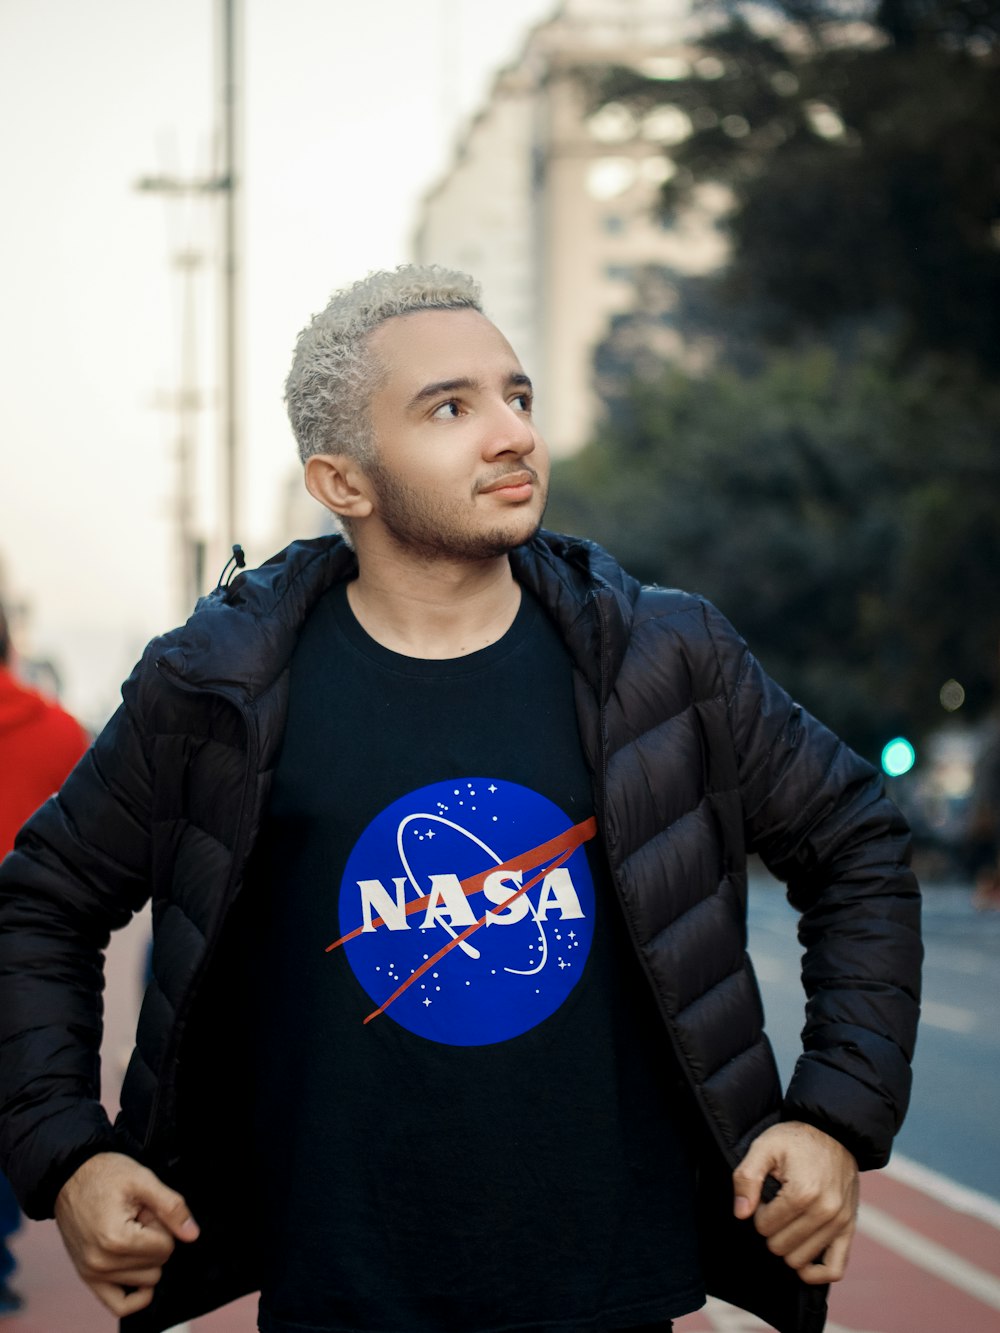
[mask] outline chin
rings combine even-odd
[[[497,548],[496,555],[505,554],[514,549],[531,541],[537,534],[541,527],[542,520],[540,515],[524,515],[520,522],[511,522],[502,529],[486,536],[484,540],[489,541],[491,537],[495,539],[493,543]]]

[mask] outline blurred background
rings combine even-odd
[[[298,515],[301,471],[281,400],[295,335],[337,286],[411,255],[422,195],[453,163],[466,121],[487,100],[498,68],[517,60],[530,27],[554,9],[548,0],[506,0],[497,12],[476,0],[376,0],[357,6],[330,0],[143,0],[0,0],[0,292],[0,563],[0,592],[20,611],[16,628],[22,652],[57,664],[67,704],[96,727],[115,705],[118,683],[149,636],[186,617],[197,593],[214,584],[232,541],[240,540],[254,563],[319,520],[311,508]]]
[[[374,268],[414,259],[467,268],[483,281],[487,306],[538,383],[541,423],[559,460],[549,524],[597,537],[642,577],[705,592],[734,620],[778,679],[887,772],[916,824],[927,871],[974,874],[996,829],[1000,762],[993,756],[1000,654],[1000,217],[997,7],[993,0],[778,0],[770,5],[689,0],[372,0],[362,7],[317,0],[148,0],[4,0],[0,7],[0,156],[5,202],[0,217],[0,582],[26,669],[95,729],[114,708],[119,682],[150,635],[183,618],[240,540],[252,564],[324,520],[303,490],[281,394],[295,334],[334,289]]]
[[[29,673],[61,686],[65,703],[96,729],[114,708],[118,683],[150,635],[183,618],[239,540],[255,563],[289,539],[323,529],[323,516],[303,490],[281,392],[295,334],[334,289],[370,270],[412,258],[467,268],[483,281],[487,306],[540,386],[541,423],[559,460],[548,523],[600,539],[643,578],[693,588],[716,601],[793,693],[887,771],[916,823],[927,870],[974,872],[997,815],[978,809],[975,791],[1000,785],[991,754],[1000,661],[1000,217],[997,5],[990,0],[794,0],[764,5],[683,0],[419,0],[373,0],[362,8],[317,0],[181,0],[137,6],[126,0],[5,0],[0,6],[0,156],[5,202],[1,217],[0,584]]]
[[[10,612],[21,673],[98,730],[147,638],[182,619],[217,578],[236,540],[256,564],[294,537],[327,531],[324,514],[306,495],[281,395],[296,333],[339,285],[409,259],[458,266],[481,278],[486,304],[538,386],[538,416],[557,460],[548,524],[601,540],[640,577],[705,593],[733,620],[777,679],[877,765],[913,823],[926,898],[928,980],[914,1102],[894,1174],[869,1182],[858,1277],[837,1296],[844,1328],[1000,1330],[1000,1156],[996,1151],[1000,1032],[994,1016],[1000,960],[1000,766],[1000,0],[393,0],[0,0],[0,596]],[[782,1067],[791,1068],[802,1014],[797,955],[780,889],[757,876],[751,911],[753,950]],[[105,1071],[110,1104],[130,1038],[145,935],[112,942]],[[65,1326],[43,1312],[63,1272],[67,1310],[79,1293],[50,1228],[27,1231],[25,1277],[39,1330]],[[712,1328],[749,1328],[716,1311]]]

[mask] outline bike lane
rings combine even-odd
[[[831,1289],[830,1314],[826,1333],[1000,1333],[1000,1204],[910,1163],[902,1162],[882,1172],[863,1175],[858,1229],[846,1278]],[[676,1322],[677,1333],[759,1333],[769,1327],[758,1319],[714,1301],[700,1311]]]

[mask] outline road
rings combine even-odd
[[[864,1176],[859,1229],[847,1280],[833,1289],[828,1333],[1000,1333],[1000,1167],[996,1110],[1000,1096],[1000,913],[976,914],[966,887],[932,887],[924,894],[927,953],[924,1020],[918,1050],[913,1105],[889,1170]],[[6,1333],[115,1333],[117,1324],[77,1282],[52,1224],[28,1224],[17,1245],[22,1267],[17,1281],[28,1302],[23,1313],[4,1321]],[[794,916],[777,885],[761,876],[752,885],[750,921],[751,948],[764,993],[769,1028],[784,1074],[791,1070],[803,1009]],[[113,940],[108,965],[105,1102],[114,1108],[124,1053],[129,1045],[145,938],[145,923],[138,922]],[[730,1307],[712,1302],[704,1309],[677,1322],[677,1333],[759,1333],[766,1325]],[[185,1333],[253,1333],[255,1302],[250,1298],[192,1323]]]
[[[847,1280],[832,1289],[829,1333],[1000,1333],[1000,1139],[996,1109],[1000,1092],[1000,912],[976,913],[967,886],[925,886],[924,919],[926,954],[922,1024],[915,1063],[913,1101],[888,1170],[863,1176],[859,1230]],[[768,1029],[786,1082],[798,1050],[803,1006],[794,915],[779,885],[762,873],[751,882],[750,948],[764,995]],[[711,1304],[706,1310],[678,1322],[678,1333],[753,1333],[767,1326],[730,1308]]]
[[[1000,1160],[997,1109],[1000,1104],[1000,911],[978,913],[971,907],[969,889],[956,885],[924,888],[924,926],[926,953],[921,1027],[914,1067],[914,1098],[896,1145],[896,1151],[967,1186],[1000,1200]],[[755,878],[750,899],[750,949],[764,993],[768,1028],[786,1082],[798,1049],[802,1004],[794,914],[777,883],[762,876]]]

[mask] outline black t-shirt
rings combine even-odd
[[[366,1333],[548,1333],[621,1328],[678,1316],[704,1300],[692,1222],[692,1176],[676,1120],[676,1090],[666,1038],[627,936],[595,833],[591,784],[578,739],[570,660],[550,621],[527,592],[511,630],[496,644],[459,659],[418,661],[380,647],[358,626],[341,585],[324,597],[308,620],[293,658],[287,729],[253,872],[266,904],[257,980],[259,1047],[256,1127],[266,1217],[260,1327],[268,1333],[362,1330]]]

